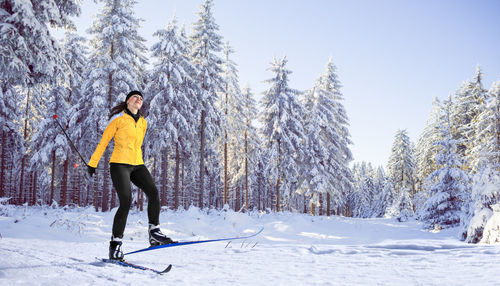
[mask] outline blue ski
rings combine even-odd
[[[141,270],[150,271],[160,275],[168,272],[171,270],[172,266],[171,264],[169,265],[162,271],[154,269],[139,265],[128,262],[124,260],[116,260],[106,259],[104,258],[100,260],[107,263],[111,263],[127,267],[129,267]]]
[[[222,241],[224,241],[246,239],[256,236],[262,232],[264,228],[262,228],[257,232],[247,236],[233,237],[229,238],[213,239],[209,240],[189,241],[180,242],[169,244],[160,245],[152,247],[145,248],[130,252],[124,254],[124,255],[128,255],[141,252],[159,249],[162,248],[181,246],[188,245],[204,243]]]

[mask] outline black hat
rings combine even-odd
[[[136,90],[133,90],[131,91],[127,94],[125,102],[127,102],[130,97],[134,95],[138,95],[142,97],[140,98],[143,98],[143,96],[141,92]]]

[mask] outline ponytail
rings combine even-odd
[[[112,108],[111,107],[110,113],[108,119],[108,120],[112,118],[115,115],[123,111],[126,107],[126,102],[123,102],[119,104]]]
[[[108,119],[108,120],[112,118],[115,115],[123,111],[127,108],[127,105],[125,101],[121,103],[112,108],[111,107],[110,113]],[[144,114],[140,108],[138,111],[138,112],[140,116],[145,117]]]

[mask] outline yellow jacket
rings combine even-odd
[[[147,128],[147,121],[141,116],[137,122],[135,122],[134,118],[125,112],[122,112],[114,119],[110,123],[103,132],[103,136],[91,158],[88,164],[90,166],[96,168],[100,159],[106,148],[110,140],[114,137],[115,144],[113,152],[110,159],[110,163],[120,163],[132,165],[140,165],[144,164],[143,160],[141,147]]]

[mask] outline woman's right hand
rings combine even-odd
[[[88,165],[87,166],[87,171],[91,177],[92,177],[95,172],[96,172],[96,168],[92,167]]]

